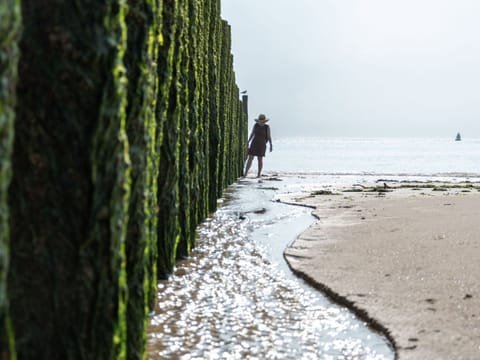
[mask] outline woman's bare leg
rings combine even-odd
[[[261,156],[259,156],[257,157],[258,161],[258,173],[257,177],[260,178],[261,176],[261,174],[263,166],[263,157]]]
[[[252,162],[254,156],[252,155],[248,155],[248,157],[245,170],[244,175],[244,177],[246,177],[251,166]]]

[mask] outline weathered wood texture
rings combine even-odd
[[[159,158],[156,151],[157,125],[155,114],[158,91],[157,61],[159,47],[162,43],[161,28],[161,2],[154,0],[128,0],[129,9],[126,19],[128,31],[127,38],[127,51],[125,57],[128,79],[127,127],[131,164],[131,192],[129,206],[129,217],[126,240],[128,297],[127,316],[127,359],[142,359],[145,350],[147,317],[156,297],[157,229],[157,213],[158,203],[157,194],[158,162]]]
[[[20,31],[20,10],[18,1],[12,0],[0,1],[0,360],[15,359],[13,331],[8,313],[9,302],[7,292],[7,277],[9,265],[9,228],[8,221],[9,211],[7,203],[8,189],[11,178],[11,156],[14,134],[15,103],[16,99],[15,92],[17,80],[18,46]]]
[[[125,314],[127,290],[125,260],[125,243],[130,181],[130,164],[125,126],[126,76],[123,60],[126,47],[125,4],[119,0],[106,0],[100,5],[91,1],[68,2],[40,0],[23,0],[22,4],[23,36],[20,46],[18,100],[13,157],[13,176],[9,194],[11,241],[11,265],[8,288],[18,355],[20,359],[124,359],[126,350],[126,318]]]
[[[16,56],[16,40],[20,19],[17,1],[1,2],[0,37],[6,39],[0,53],[0,65],[6,58],[7,70],[1,67],[0,89],[0,140],[1,152],[0,205],[0,302],[2,358],[14,358],[15,352],[4,350],[4,343],[14,345],[7,316],[12,320],[16,351],[21,359],[144,359],[147,315],[155,306],[157,278],[168,278],[177,259],[188,256],[195,245],[196,226],[215,208],[224,188],[242,174],[243,162],[243,140],[246,135],[246,119],[235,82],[228,24],[220,18],[220,0],[117,0],[64,2],[57,0],[22,0],[23,30],[18,75],[16,118],[14,123]],[[6,200],[11,167],[13,175]]]

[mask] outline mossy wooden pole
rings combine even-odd
[[[145,359],[145,335],[146,315],[155,302],[157,273],[162,279],[170,274],[177,258],[188,256],[194,244],[196,225],[214,210],[224,188],[240,174],[243,163],[243,140],[246,124],[235,82],[228,24],[220,19],[220,0],[104,0],[101,5],[82,0],[73,3],[68,2],[23,0],[24,35],[20,47],[17,119],[13,122],[14,91],[17,52],[16,47],[20,18],[18,0],[5,0],[0,5],[0,111],[0,328],[1,360],[14,358],[12,331],[8,320],[7,309],[11,317],[19,359]],[[7,198],[7,186],[10,180],[10,165],[14,170]],[[10,162],[14,126],[15,142]]]
[[[175,170],[175,162],[168,150],[171,136],[166,135],[169,131],[172,125],[169,119],[169,111],[171,95],[171,89],[174,85],[173,78],[175,67],[175,47],[178,5],[177,0],[163,0],[162,4],[161,31],[162,43],[158,50],[158,66],[157,70],[158,84],[158,94],[155,112],[157,129],[156,153],[158,157],[157,196],[157,224],[156,228],[157,236],[157,274],[159,278],[164,279],[168,277],[172,271],[175,255],[172,250],[172,242],[178,241],[178,236],[174,234],[172,240],[170,226],[172,220],[174,229],[178,229],[178,207],[176,187],[177,180],[171,181],[176,175],[171,172]]]
[[[240,104],[239,115],[238,119],[239,123],[239,136],[240,144],[239,144],[241,155],[241,160],[239,163],[240,173],[243,171],[245,155],[246,146],[248,134],[248,121],[249,117],[248,110],[248,96],[244,95],[242,98],[242,103]]]
[[[242,102],[238,104],[237,111],[238,117],[237,115],[238,129],[238,139],[237,150],[239,154],[237,161],[237,173],[242,175],[244,166],[245,159],[246,141],[248,134],[247,135],[248,129],[248,113],[246,109],[248,106],[248,98],[246,95],[242,97]]]
[[[202,156],[201,168],[200,207],[201,219],[205,218],[209,214],[210,168],[210,159],[209,137],[210,127],[210,103],[209,64],[210,48],[209,44],[210,38],[210,6],[207,6],[211,0],[205,0],[201,9],[201,19],[199,35],[200,41],[200,56],[199,60],[200,68],[200,80],[201,84],[200,91],[200,116],[201,116],[199,137],[201,141],[200,149]]]
[[[141,359],[145,357],[145,351],[147,316],[156,295],[157,261],[157,200],[158,157],[156,147],[157,130],[155,112],[158,93],[157,67],[158,49],[162,42],[161,32],[161,8],[159,2],[154,0],[130,0],[127,18],[128,36],[128,44],[125,60],[128,78],[127,130],[132,166],[132,180],[127,237],[126,241],[128,297],[127,316],[127,359]]]
[[[179,22],[181,30],[177,39],[179,46],[179,54],[177,57],[177,76],[179,85],[177,107],[179,107],[178,113],[180,124],[180,130],[179,137],[180,141],[179,164],[179,215],[180,237],[176,254],[177,260],[186,257],[190,254],[193,241],[191,210],[192,205],[191,186],[194,174],[190,172],[190,162],[189,157],[193,156],[190,152],[191,130],[194,126],[190,122],[190,100],[189,93],[194,90],[189,88],[189,77],[194,75],[190,73],[191,54],[189,41],[191,41],[190,34],[191,29],[190,22],[195,21],[189,17],[189,4],[190,0],[180,0]]]
[[[158,269],[160,277],[167,278],[173,270],[176,259],[188,256],[194,243],[194,227],[216,208],[218,199],[226,186],[239,176],[238,165],[243,159],[238,150],[238,140],[240,127],[238,118],[240,105],[238,88],[234,83],[233,62],[230,50],[230,29],[227,23],[220,18],[220,0],[201,1],[178,0],[165,3],[163,14],[163,33],[165,40],[160,52],[160,95],[157,115],[162,125],[160,153],[159,190],[159,219],[158,228],[159,254]]]
[[[126,355],[126,304],[125,239],[128,209],[130,172],[128,146],[125,128],[126,80],[123,58],[126,46],[125,2],[121,0],[106,0],[99,4],[88,1],[76,1],[74,6],[69,2],[23,0],[22,4],[23,34],[19,72],[18,102],[13,157],[13,175],[9,193],[11,241],[11,268],[8,281],[12,321],[15,333],[18,356],[22,359],[124,359]]]
[[[203,158],[200,146],[201,142],[200,137],[201,130],[200,117],[200,97],[201,89],[200,68],[199,59],[201,55],[199,47],[201,42],[199,32],[201,28],[201,12],[202,2],[195,0],[188,0],[188,7],[189,29],[188,56],[190,60],[188,64],[188,94],[189,114],[188,119],[190,136],[189,147],[188,170],[190,174],[190,212],[189,216],[190,220],[190,248],[195,246],[195,230],[197,225],[202,219],[201,215],[200,170],[200,165],[203,160]],[[182,243],[181,248],[184,254],[187,249]]]
[[[216,209],[218,196],[219,153],[220,147],[220,131],[218,105],[219,92],[218,67],[219,35],[219,26],[220,4],[219,0],[212,0],[209,4],[209,11],[210,22],[209,20],[208,61],[209,107],[209,170],[210,174],[209,183],[209,211],[212,212]]]
[[[180,47],[177,40],[178,35],[181,30],[178,25],[179,20],[179,5],[178,0],[164,1],[163,8],[163,19],[162,30],[164,41],[159,53],[160,89],[157,111],[157,117],[161,127],[161,145],[159,149],[160,157],[158,184],[159,214],[158,221],[158,273],[160,278],[167,278],[172,272],[176,257],[176,249],[180,238],[179,219],[179,153],[180,149],[179,134],[180,119],[178,101],[179,92],[177,71],[181,59],[177,58],[181,55]]]
[[[222,31],[224,34],[224,42],[222,45],[222,51],[221,55],[222,61],[222,104],[221,108],[223,120],[223,144],[223,180],[222,187],[219,191],[219,195],[220,197],[224,188],[233,181],[232,178],[232,165],[236,160],[237,154],[234,147],[232,147],[233,139],[237,136],[234,134],[235,128],[234,108],[237,100],[233,97],[232,72],[231,65],[229,61],[230,57],[230,35],[229,28],[226,22],[222,21]]]
[[[9,304],[7,284],[7,277],[9,269],[9,244],[10,240],[8,220],[9,212],[7,203],[8,191],[12,173],[11,156],[14,133],[14,111],[16,100],[15,92],[17,83],[18,43],[20,32],[20,11],[19,2],[15,0],[0,1],[0,356],[0,360],[15,359],[14,336],[9,314]]]
[[[209,158],[210,152],[208,131],[209,133],[210,115],[210,103],[208,94],[210,90],[209,79],[209,56],[210,9],[204,1],[202,6],[199,10],[200,14],[200,23],[198,35],[199,39],[199,44],[198,61],[200,69],[200,83],[199,94],[200,100],[199,107],[200,111],[199,132],[198,137],[200,140],[200,153],[202,154],[200,160],[200,184],[199,192],[200,196],[199,200],[200,204],[200,219],[205,218],[209,212],[209,199],[210,163]]]
[[[223,189],[228,185],[226,180],[228,171],[227,167],[228,159],[232,154],[229,154],[228,143],[228,137],[231,125],[228,119],[228,98],[226,92],[228,86],[226,82],[228,73],[224,59],[228,42],[227,35],[228,35],[225,31],[225,21],[220,19],[219,29],[218,62],[219,73],[218,90],[220,95],[218,101],[219,125],[220,130],[219,145],[219,164],[217,193],[217,197],[222,197]]]

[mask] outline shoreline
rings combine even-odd
[[[395,359],[468,359],[475,358],[480,352],[478,340],[479,330],[474,323],[480,316],[477,312],[480,295],[480,286],[473,280],[475,264],[480,260],[480,249],[475,242],[475,221],[480,213],[476,205],[480,199],[479,183],[429,182],[407,182],[397,181],[383,184],[383,179],[381,184],[360,185],[338,188],[326,187],[301,193],[280,195],[276,201],[316,208],[312,213],[319,219],[285,249],[284,256],[291,270],[334,301],[349,308],[376,330],[385,335],[395,349]],[[465,264],[455,263],[456,255],[465,258]],[[464,283],[463,294],[457,287]],[[458,322],[459,315],[467,318]],[[462,246],[454,246],[460,240]],[[454,309],[459,305],[463,310]]]
[[[319,282],[307,273],[299,270],[292,266],[285,255],[285,259],[289,268],[295,276],[303,280],[311,287],[319,291],[329,300],[337,305],[345,307],[361,320],[365,322],[368,327],[373,331],[382,336],[388,341],[394,355],[394,359],[398,359],[398,351],[396,342],[389,329],[386,327],[379,321],[370,315],[367,310],[357,306],[354,302],[336,292],[325,284]]]

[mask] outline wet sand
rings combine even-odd
[[[395,184],[387,184],[387,192],[369,191],[363,186],[355,186],[360,192],[344,192],[345,189],[333,189],[334,195],[329,195],[331,189],[317,189],[315,197],[309,192],[282,196],[281,201],[317,207],[313,213],[320,219],[296,239],[285,251],[285,256],[291,268],[337,301],[353,309],[376,327],[383,330],[394,343],[398,359],[480,359],[480,353],[480,195],[477,184],[452,189],[449,185],[436,184],[435,188],[419,188],[425,184]]]
[[[177,263],[173,276],[167,281],[160,282],[157,295],[157,308],[149,321],[147,349],[148,359],[198,359],[360,359],[381,360],[393,358],[393,354],[384,338],[373,333],[347,309],[332,304],[317,292],[306,286],[289,272],[283,258],[283,250],[297,235],[313,222],[309,208],[289,206],[271,201],[273,193],[293,191],[290,181],[276,182],[242,179],[239,183],[229,188],[221,201],[222,206],[197,228],[197,241],[190,257]],[[299,182],[295,181],[295,190]]]

